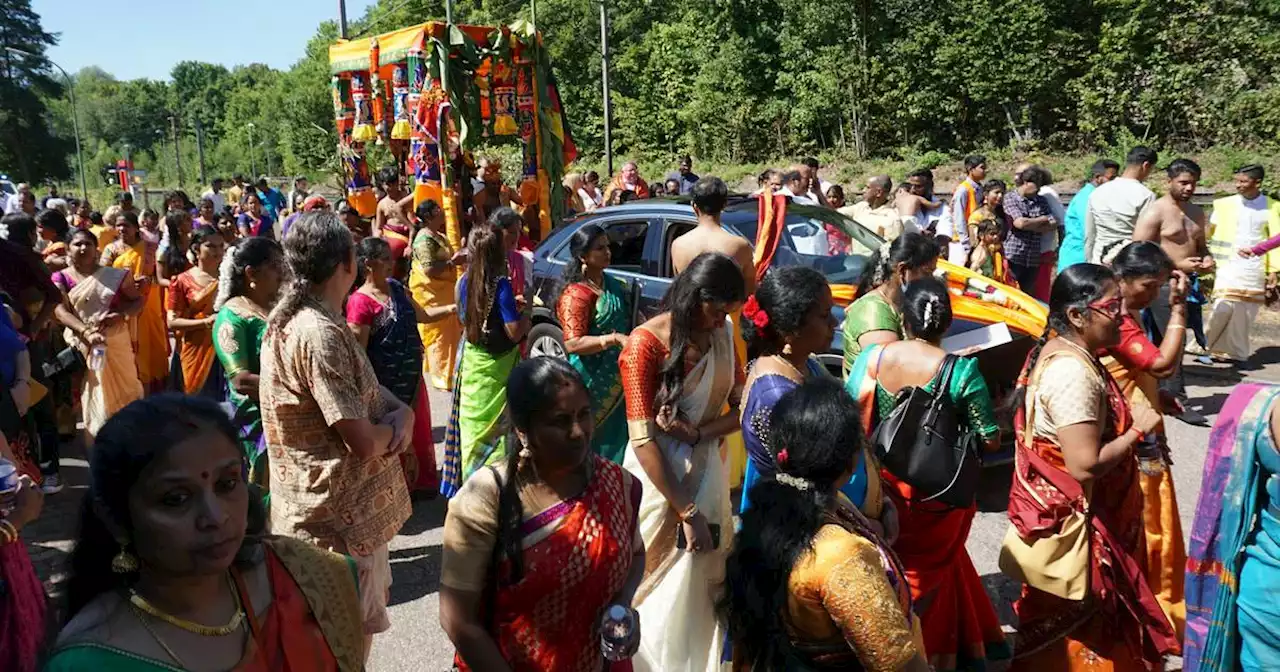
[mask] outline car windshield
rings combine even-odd
[[[820,207],[792,204],[788,205],[786,216],[786,229],[774,257],[773,264],[783,266],[806,266],[821,271],[832,284],[856,284],[871,253],[881,245],[882,239],[852,219],[832,210]],[[751,240],[755,240],[757,224],[755,218],[743,219],[736,224],[739,232]]]

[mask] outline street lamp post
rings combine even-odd
[[[87,200],[87,184],[84,166],[78,118],[78,110],[74,93],[74,82],[63,68],[54,62],[46,58],[46,60],[60,71],[68,83],[68,90],[73,113],[73,125],[75,140],[79,175],[82,197]],[[20,55],[33,58],[38,58],[36,54],[12,47],[6,47],[7,51]]]
[[[605,0],[599,0],[600,11],[601,53],[603,108],[603,137],[605,153],[607,175],[613,175],[613,161],[611,135],[611,101],[609,79],[609,21]]]

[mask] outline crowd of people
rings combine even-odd
[[[463,198],[464,249],[450,245],[440,203],[415,199],[398,168],[379,171],[379,200],[370,222],[344,200],[334,208],[299,178],[288,197],[262,180],[216,180],[196,204],[180,191],[165,195],[163,213],[136,208],[128,191],[103,213],[53,192],[40,209],[24,184],[0,221],[1,454],[19,474],[0,516],[0,667],[7,669],[362,669],[374,636],[389,629],[390,543],[410,516],[412,498],[446,496],[439,623],[455,646],[458,670],[781,669],[978,670],[1010,658],[1014,669],[1155,669],[1180,653],[1189,669],[1272,669],[1280,663],[1280,616],[1271,594],[1280,557],[1276,389],[1252,385],[1235,391],[1214,430],[1190,549],[1180,527],[1164,415],[1205,422],[1185,401],[1180,369],[1189,329],[1203,356],[1248,359],[1250,327],[1273,282],[1271,252],[1280,245],[1280,203],[1261,193],[1262,168],[1247,165],[1236,173],[1237,196],[1216,200],[1211,218],[1192,201],[1201,170],[1187,158],[1169,163],[1164,197],[1142,186],[1158,164],[1155,152],[1137,147],[1123,165],[1101,160],[1066,209],[1042,166],[1019,165],[1011,187],[989,177],[984,156],[965,158],[965,178],[948,201],[935,195],[932,171],[870,178],[855,204],[810,161],[760,175],[760,196],[841,212],[885,239],[869,257],[841,324],[828,278],[808,267],[757,267],[751,244],[719,226],[730,193],[722,179],[695,175],[687,156],[664,183],[648,185],[630,162],[602,188],[596,173],[566,177],[566,200],[578,212],[664,194],[687,195],[699,224],[672,244],[673,281],[659,314],[636,325],[627,286],[610,272],[610,236],[593,223],[575,229],[554,307],[567,358],[526,356],[533,300],[523,254],[538,240],[529,195],[504,185],[497,160],[481,163]],[[917,392],[951,413],[976,455],[1014,445],[1016,459],[1000,568],[1021,585],[1016,636],[1009,640],[965,547],[977,506],[937,500],[915,473],[886,466],[885,442],[915,441],[922,428],[896,424]],[[950,355],[941,344],[952,324],[951,291],[936,276],[940,259],[965,266],[1045,301],[1048,319],[1015,382],[986,380],[975,358]],[[48,607],[20,536],[60,486],[58,448],[80,433],[91,469],[57,633],[40,628]],[[427,386],[452,393],[442,464],[437,466]],[[845,356],[838,376],[818,363],[839,328]],[[831,254],[847,251],[849,233],[832,228]],[[733,475],[735,450],[745,453],[742,475]]]

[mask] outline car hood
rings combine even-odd
[[[971,270],[940,259],[937,265],[936,275],[945,281],[951,294],[951,306],[954,317],[984,324],[1005,323],[1011,328],[1037,338],[1043,333],[1047,323],[1048,311],[1046,306],[1022,291],[994,281]],[[853,301],[856,291],[856,286],[844,284],[832,284],[833,299],[842,306],[846,306]]]

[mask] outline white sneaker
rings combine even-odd
[[[40,489],[45,495],[55,494],[61,492],[64,487],[58,474],[52,474],[45,477]]]

